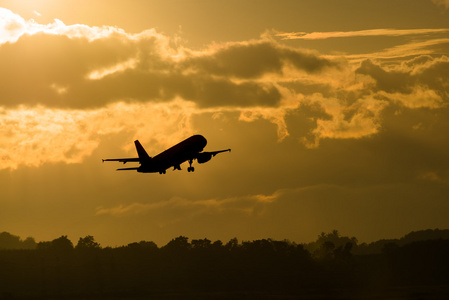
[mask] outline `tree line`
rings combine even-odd
[[[403,246],[415,242],[430,240],[445,239],[449,239],[449,230],[431,229],[426,230],[413,231],[398,239],[383,239],[369,243],[359,243],[356,237],[341,236],[338,230],[334,230],[329,233],[322,232],[315,241],[308,243],[301,244],[304,248],[312,254],[319,256],[323,249],[323,245],[327,243],[327,247],[343,247],[350,243],[351,252],[356,255],[377,254],[381,253],[388,244],[394,244],[398,246]],[[0,250],[11,249],[42,249],[56,247],[60,244],[70,248],[101,248],[100,244],[96,242],[93,236],[89,235],[85,237],[80,237],[76,246],[64,235],[52,241],[48,241],[36,242],[33,237],[28,237],[23,240],[18,236],[3,231],[0,235]],[[151,247],[159,248],[154,242],[142,241],[128,244],[129,247],[134,247],[138,244],[143,245],[151,245]],[[191,247],[213,243],[207,239],[202,240],[191,240]],[[224,244],[219,240],[214,242],[215,246]],[[238,239],[234,238],[229,243],[234,243]]]
[[[447,234],[447,230],[435,230],[412,233],[394,242],[387,240],[379,253],[355,254],[368,245],[358,245],[356,238],[341,236],[337,230],[320,234],[315,242],[304,244],[299,244],[285,240],[264,239],[239,242],[236,237],[225,243],[206,239],[190,239],[184,236],[176,237],[164,246],[158,247],[154,242],[142,241],[118,247],[102,247],[93,236],[81,237],[75,245],[65,236],[46,242],[35,243],[35,248],[16,247],[0,250],[0,299],[179,299],[223,299],[228,298],[251,299],[306,298],[322,299],[341,298],[360,299],[372,297],[408,298],[411,294],[426,299],[429,295],[434,299],[449,299],[449,240],[441,237]],[[0,247],[5,236],[4,232],[0,237]],[[433,236],[428,240],[422,240],[424,236]]]

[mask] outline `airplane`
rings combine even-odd
[[[153,157],[150,157],[138,140],[134,141],[138,156],[137,158],[102,159],[103,162],[108,161],[114,161],[123,162],[124,165],[128,162],[139,162],[140,166],[139,167],[125,168],[120,168],[116,171],[127,170],[137,170],[137,172],[146,173],[154,173],[165,174],[167,169],[173,167],[173,170],[181,170],[180,166],[183,162],[188,161],[190,166],[186,170],[194,173],[195,169],[192,165],[194,158],[201,164],[206,162],[219,153],[231,151],[230,149],[208,152],[202,152],[208,141],[201,135],[194,135]]]

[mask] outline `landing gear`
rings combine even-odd
[[[191,166],[187,168],[187,171],[190,172],[194,172],[195,168],[194,170],[194,167],[192,167],[193,160],[191,160],[193,159],[189,160],[189,165]]]
[[[158,174],[166,174],[166,170],[162,170],[158,172],[160,173]]]

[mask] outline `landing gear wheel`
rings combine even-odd
[[[193,159],[189,160],[189,165],[191,166],[187,168],[188,172],[194,172],[195,168],[194,170],[194,167],[192,167],[193,160],[191,160]]]

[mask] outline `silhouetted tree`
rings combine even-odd
[[[25,249],[36,249],[37,245],[34,238],[32,237],[27,237],[22,243],[22,248]]]
[[[353,245],[352,243],[348,242],[346,245],[337,247],[333,252],[333,257],[335,261],[336,262],[340,264],[340,266],[345,264],[349,266],[350,265],[352,265],[353,261],[353,256],[351,252]]]
[[[7,232],[3,232],[1,233],[0,234],[0,249],[35,249],[37,245],[34,239],[35,238],[29,237],[22,241],[19,236],[13,235]]]
[[[76,249],[100,249],[101,247],[99,243],[95,241],[94,237],[90,235],[87,236],[83,238],[80,238],[75,248]]]
[[[46,250],[51,248],[52,244],[52,242],[48,241],[42,241],[37,244],[37,249],[42,250]]]
[[[191,248],[191,246],[189,242],[188,241],[189,238],[182,236],[180,236],[176,238],[171,240],[168,244],[163,247],[164,250],[171,250],[178,251],[187,250]]]
[[[334,254],[335,244],[331,241],[326,241],[322,243],[318,249],[314,251],[313,256],[318,259],[327,260],[332,260],[330,259],[334,258]]]
[[[19,249],[20,247],[20,237],[13,235],[7,232],[3,232],[1,233],[0,234],[0,248],[3,249]]]
[[[139,249],[156,250],[158,249],[157,244],[151,241],[141,241],[138,243],[136,242],[128,244],[127,247],[131,249]]]
[[[75,249],[66,235],[52,241],[39,243],[37,251],[0,250],[0,299],[139,299],[156,298],[173,299],[186,294],[188,299],[207,298],[211,295],[214,299],[236,298],[255,299],[340,299],[358,297],[365,299],[373,289],[379,298],[396,298],[407,299],[418,291],[428,299],[447,299],[447,283],[449,279],[449,240],[435,240],[415,242],[406,245],[388,244],[381,253],[372,255],[355,255],[351,253],[355,245],[355,239],[340,236],[338,231],[320,234],[313,246],[320,245],[313,257],[303,246],[286,240],[261,239],[239,243],[236,237],[224,245],[221,241],[212,242],[206,238],[189,241],[187,237],[179,236],[160,249],[152,242],[142,241],[115,248],[101,248],[91,235],[80,239]],[[95,249],[95,251],[79,251],[79,249]],[[391,294],[382,295],[383,291]]]
[[[357,246],[357,239],[354,237],[348,238],[350,237],[341,236],[337,230],[333,230],[332,232],[327,234],[323,232],[319,235],[317,241],[313,242],[306,245],[306,249],[315,256],[322,258],[327,257],[325,258],[330,258],[334,256],[334,250],[341,248],[340,252],[346,247],[347,250],[352,250],[353,246]],[[350,247],[345,245],[349,243],[353,245]]]
[[[57,251],[64,252],[69,251],[74,249],[73,243],[70,241],[66,235],[64,235],[60,237],[51,241],[50,249]]]
[[[212,245],[212,246],[214,249],[218,249],[223,247],[223,244],[221,240],[219,240],[215,241]]]
[[[193,249],[205,249],[210,248],[211,244],[211,241],[206,238],[205,239],[201,239],[193,240],[191,241],[191,245]]]
[[[225,248],[228,250],[235,250],[239,247],[239,243],[237,237],[236,239],[235,237],[228,241],[230,242],[226,243]]]
[[[449,239],[449,230],[441,230],[437,229],[431,230],[433,229],[427,229],[429,230],[413,231],[407,234],[399,240],[398,245],[403,245],[408,244],[413,242],[429,240],[448,239]]]

